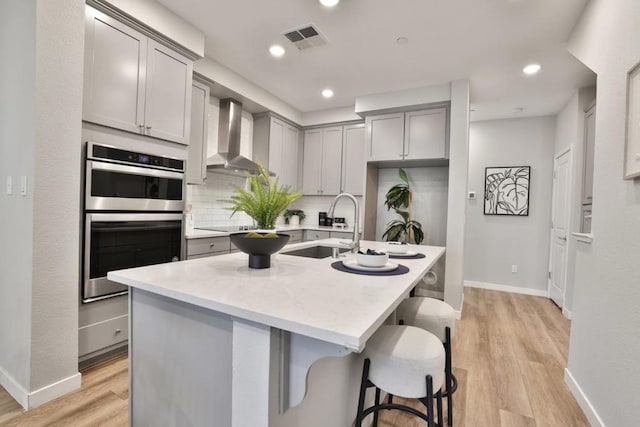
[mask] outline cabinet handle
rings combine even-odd
[[[146,128],[148,130],[149,130],[153,127],[151,125],[147,125]]]
[[[209,245],[211,249],[212,248],[215,246],[215,243],[212,243]]]
[[[144,124],[142,123],[141,123],[137,126],[141,129],[144,128]]]
[[[121,333],[121,329],[116,329],[114,334],[116,335]]]

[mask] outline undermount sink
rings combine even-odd
[[[326,258],[332,256],[333,250],[335,248],[331,247],[318,245],[311,247],[282,252],[280,254],[296,256],[319,259]],[[350,250],[347,248],[338,248],[339,253],[344,253]]]

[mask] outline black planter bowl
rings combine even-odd
[[[270,268],[270,263],[271,255],[285,246],[290,239],[290,235],[277,233],[277,237],[270,238],[248,237],[246,232],[230,234],[231,242],[241,251],[249,255],[249,268],[259,269]],[[261,232],[257,234],[265,235],[270,233]]]

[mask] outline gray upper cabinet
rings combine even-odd
[[[584,151],[583,180],[583,191],[582,204],[593,204],[593,177],[594,161],[595,139],[595,113],[596,109],[594,105],[585,112],[584,139]]]
[[[362,195],[364,191],[365,161],[365,128],[364,124],[344,126],[343,133],[342,168],[342,178],[341,191],[350,193],[356,195]]]
[[[332,127],[313,129],[305,131],[304,138],[303,177],[303,185],[302,189],[304,195],[336,195],[340,193],[341,185],[342,157],[342,134],[343,130],[342,126],[332,126]]]
[[[103,13],[87,6],[85,20],[85,62],[83,120],[127,131],[188,145],[191,98],[191,87],[193,66],[192,61]]]
[[[448,157],[446,131],[446,108],[439,108],[405,113],[404,150],[404,160],[419,159],[443,159]]]
[[[203,184],[206,178],[207,141],[208,129],[209,96],[210,92],[209,87],[195,80],[192,85],[191,108],[190,130],[189,134],[190,142],[188,149],[187,172],[187,184]]]
[[[391,114],[367,117],[366,124],[369,142],[368,160],[372,161],[383,160],[402,160],[404,157],[404,113]]]
[[[254,118],[253,137],[253,160],[261,162],[280,179],[280,184],[288,186],[292,189],[297,191],[299,187],[299,167],[300,161],[299,156],[300,152],[299,147],[299,129],[292,125],[275,117],[268,115],[264,115],[259,117]]]
[[[421,160],[448,159],[447,116],[447,108],[436,108],[417,111],[371,116],[366,118],[367,138],[367,161],[375,161]]]

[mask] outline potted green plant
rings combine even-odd
[[[297,209],[287,209],[284,213],[285,224],[288,224],[296,226],[300,224],[306,217],[304,211]]]
[[[235,193],[228,202],[232,205],[232,216],[237,212],[244,212],[255,220],[256,226],[260,229],[274,229],[276,220],[280,214],[288,208],[291,203],[301,197],[300,193],[290,191],[289,186],[280,186],[278,177],[272,178],[267,170],[263,165],[259,163],[259,173],[256,175],[249,175],[247,179],[249,185],[249,189],[239,188],[235,188]]]
[[[402,218],[393,220],[387,223],[387,226],[382,236],[387,241],[393,241],[414,242],[419,245],[424,239],[424,235],[421,223],[412,219],[411,213],[412,197],[412,191],[409,182],[408,174],[401,167],[399,170],[399,177],[403,182],[395,185],[389,189],[385,196],[385,200],[384,204],[388,211],[392,209]]]

